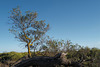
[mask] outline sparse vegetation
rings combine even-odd
[[[79,45],[73,45],[72,43],[69,45],[69,49],[67,49],[68,45],[68,43],[64,43],[62,44],[62,48],[65,48],[60,50],[56,49],[59,47],[57,46],[54,48],[51,47],[50,49],[50,45],[51,43],[48,43],[47,48],[46,45],[44,46],[46,47],[44,51],[44,49],[43,47],[43,51],[38,51],[35,53],[37,57],[38,56],[53,56],[58,53],[61,52],[68,52],[67,59],[70,61],[78,62],[79,63],[84,67],[99,67],[100,66],[99,62],[100,63],[99,59],[100,61],[100,49],[94,48],[82,47]],[[0,56],[1,61],[0,62],[3,63],[8,63],[5,61],[15,61],[28,54],[26,52],[22,53],[14,52],[9,52],[7,53],[1,53]],[[53,45],[56,44],[60,41],[56,41],[56,43],[55,41],[51,40],[54,41],[52,42],[52,46]],[[55,43],[54,44],[53,43],[54,42]],[[49,44],[49,48],[48,46]],[[52,51],[53,50],[55,51]]]

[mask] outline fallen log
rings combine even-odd
[[[66,58],[66,55],[68,54],[64,53],[59,53],[53,57],[43,56],[34,57],[26,60],[24,60],[13,66],[14,67],[30,67],[28,66],[35,67],[56,67],[58,64],[58,66],[61,65],[68,66],[69,65],[70,66],[74,64],[75,65],[74,62],[75,63],[74,61],[73,63]],[[72,67],[76,67],[77,66],[77,67],[80,67],[78,66],[77,65],[75,66]]]

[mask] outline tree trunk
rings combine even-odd
[[[34,50],[34,56],[36,56],[35,53],[35,47]]]
[[[31,58],[30,46],[30,43],[28,43],[28,57]]]

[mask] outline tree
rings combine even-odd
[[[15,35],[15,39],[16,37],[19,41],[24,42],[28,45],[26,45],[28,48],[28,56],[31,57],[30,48],[33,44],[35,42],[41,38],[47,31],[49,28],[49,24],[43,23],[46,21],[40,20],[42,21],[38,21],[36,20],[37,16],[37,13],[35,12],[26,11],[24,14],[26,15],[22,15],[21,10],[20,11],[19,7],[15,8],[14,8],[10,11],[10,15],[11,14],[9,18],[13,21],[11,23],[10,21],[11,27],[9,30],[11,32]]]

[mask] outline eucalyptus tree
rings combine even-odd
[[[26,11],[26,12],[22,14],[21,9],[20,11],[19,7],[16,8],[13,8],[10,12],[10,17],[9,17],[11,21],[12,22],[8,22],[12,25],[11,26],[9,30],[11,32],[15,35],[15,39],[16,37],[19,41],[24,42],[28,45],[26,45],[28,48],[28,56],[31,57],[30,48],[34,43],[35,42],[41,38],[47,31],[49,28],[49,24],[46,24],[44,20],[37,21],[36,17],[37,19],[37,13],[36,12]]]

